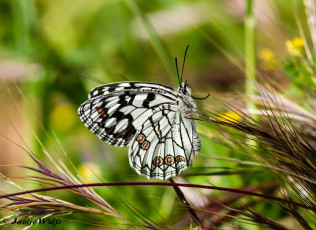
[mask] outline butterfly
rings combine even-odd
[[[131,167],[135,169],[138,174],[146,176],[149,179],[156,178],[164,180],[178,175],[192,164],[193,157],[198,154],[201,148],[200,140],[196,130],[194,120],[189,115],[197,111],[195,103],[191,94],[191,89],[187,81],[182,82],[183,67],[182,69],[181,80],[178,73],[179,83],[179,87],[175,90],[171,88],[160,84],[144,82],[120,82],[107,84],[99,86],[91,90],[89,94],[89,100],[85,101],[78,109],[79,117],[86,127],[102,140],[112,145],[121,147],[125,146],[129,146],[129,162]]]

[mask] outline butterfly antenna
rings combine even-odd
[[[182,83],[183,74],[185,63],[187,53],[189,46],[190,45],[187,45],[184,56],[184,59],[182,67],[181,77],[181,81]]]
[[[177,57],[175,57],[175,63],[178,77],[179,82],[179,86],[181,86],[182,80],[183,79],[180,80],[179,72],[178,67]]]
[[[209,93],[206,97],[201,98],[192,96],[193,99],[203,100],[208,98],[210,95]]]

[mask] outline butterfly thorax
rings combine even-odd
[[[178,102],[178,106],[182,109],[184,109],[192,112],[196,112],[196,105],[191,95],[191,88],[188,82],[186,81],[182,83],[179,86],[177,90],[178,92],[178,98],[177,96]]]

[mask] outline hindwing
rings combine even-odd
[[[131,166],[136,170],[138,174],[146,176],[149,179],[153,178],[166,179],[176,176],[187,168],[192,165],[192,159],[200,150],[200,141],[195,128],[194,121],[188,119],[180,112],[161,107],[159,111],[156,112],[146,120],[136,134],[131,144],[129,151],[129,161]]]

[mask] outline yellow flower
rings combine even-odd
[[[302,55],[302,49],[304,45],[304,41],[303,39],[298,37],[294,37],[292,41],[291,40],[287,40],[286,43],[286,47],[288,51],[291,56],[296,56],[298,57]]]
[[[304,40],[303,39],[298,37],[294,37],[292,41],[293,45],[295,48],[299,48],[304,46]]]
[[[262,62],[261,63],[263,69],[266,70],[271,70],[275,69],[276,65],[276,59],[275,54],[271,49],[265,48],[261,50],[259,54],[259,58],[260,58]]]
[[[235,123],[241,122],[242,118],[239,114],[235,112],[230,111],[228,112],[227,112],[219,116],[218,119],[220,121]]]
[[[68,104],[60,104],[55,107],[54,107],[50,116],[50,119],[53,129],[56,130],[63,132],[64,132],[72,128],[77,118],[76,111],[74,107],[72,105]]]

